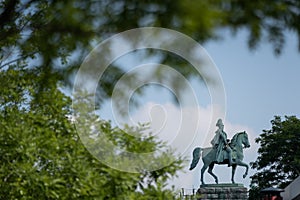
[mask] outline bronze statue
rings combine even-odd
[[[228,164],[228,166],[232,166],[232,176],[231,180],[235,184],[234,177],[237,166],[245,166],[246,170],[243,176],[244,179],[247,176],[249,167],[246,163],[242,162],[244,157],[243,154],[243,148],[249,148],[250,145],[247,133],[245,132],[236,133],[228,144],[227,135],[224,131],[224,126],[221,119],[219,119],[216,125],[218,128],[216,134],[211,142],[214,147],[206,148],[202,148],[198,147],[193,150],[193,158],[192,162],[190,166],[190,170],[194,169],[197,165],[200,159],[201,155],[201,151],[203,151],[202,156],[202,160],[204,164],[201,170],[201,184],[205,185],[203,174],[208,167],[208,173],[214,177],[216,183],[218,184],[218,179],[216,175],[212,171],[215,164]]]

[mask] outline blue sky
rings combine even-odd
[[[299,89],[300,81],[299,77],[300,73],[300,55],[297,49],[297,38],[292,34],[288,35],[286,44],[281,55],[276,57],[273,53],[272,46],[265,42],[261,43],[259,47],[254,51],[250,51],[247,47],[247,35],[242,32],[233,38],[228,32],[226,35],[225,40],[217,42],[211,42],[204,46],[216,64],[219,69],[223,79],[226,91],[227,99],[227,119],[232,122],[246,125],[259,132],[263,129],[268,129],[270,126],[270,121],[274,115],[300,115],[300,94]]]
[[[262,42],[256,50],[249,50],[247,46],[247,33],[242,31],[233,37],[228,30],[223,33],[224,40],[209,42],[203,46],[219,70],[223,80],[226,92],[227,102],[226,117],[229,121],[247,125],[258,132],[269,127],[270,121],[274,115],[300,115],[300,94],[299,90],[300,80],[300,54],[297,49],[297,38],[292,34],[288,34],[287,40],[281,55],[275,57],[271,45],[266,42]],[[153,85],[146,90],[145,95],[141,98],[141,102],[156,102],[163,103],[172,101],[172,93],[165,88],[160,88],[156,85]],[[205,106],[209,104],[210,98],[206,87],[201,82],[193,81],[192,82],[198,97],[199,103]],[[134,60],[134,57],[126,57],[127,64],[129,60],[131,66],[139,65],[147,62],[147,60],[142,62]],[[104,117],[110,118],[109,112],[104,111]],[[150,59],[152,63],[156,61],[155,59]],[[161,95],[156,95],[158,89]]]

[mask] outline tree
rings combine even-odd
[[[273,186],[283,188],[300,175],[300,120],[294,116],[286,116],[284,121],[279,116],[275,116],[275,117],[271,122],[272,126],[270,130],[263,130],[263,133],[255,141],[260,144],[260,148],[258,150],[258,157],[256,161],[251,164],[251,167],[258,171],[250,178],[252,179],[251,183],[252,187],[250,194],[254,196],[255,190],[257,193],[260,189]]]
[[[52,84],[44,87],[43,91],[37,89],[38,79],[42,77],[41,70],[33,69],[25,69],[21,70],[9,69],[0,72],[1,85],[0,96],[0,153],[1,157],[0,180],[1,199],[152,199],[158,197],[158,199],[170,199],[174,197],[174,191],[165,188],[168,178],[176,175],[177,170],[181,169],[182,159],[177,159],[167,167],[151,172],[142,170],[138,173],[122,172],[111,168],[101,163],[87,151],[81,142],[73,124],[70,119],[70,99],[58,89],[55,75],[50,75],[54,79],[47,82]],[[124,131],[138,133],[146,128],[128,127],[123,130],[112,127],[109,122],[101,121],[96,130],[107,135],[111,135],[110,139],[117,145],[132,151],[146,152],[163,145],[153,137],[141,138],[135,138],[130,134],[124,134]],[[157,162],[165,162],[166,158],[157,156]],[[88,121],[85,127],[91,127]],[[91,113],[91,117],[98,117]],[[93,142],[94,138],[89,140]]]

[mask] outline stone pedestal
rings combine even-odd
[[[214,200],[212,199],[219,200],[247,200],[248,198],[247,188],[246,188],[241,184],[207,184],[205,185],[201,185],[197,192],[197,194],[198,200]]]

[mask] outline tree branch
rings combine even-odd
[[[4,67],[9,65],[20,60],[33,55],[37,53],[38,52],[34,52],[32,53],[27,55],[21,56],[20,57],[10,61],[0,66],[0,70],[4,68]]]

